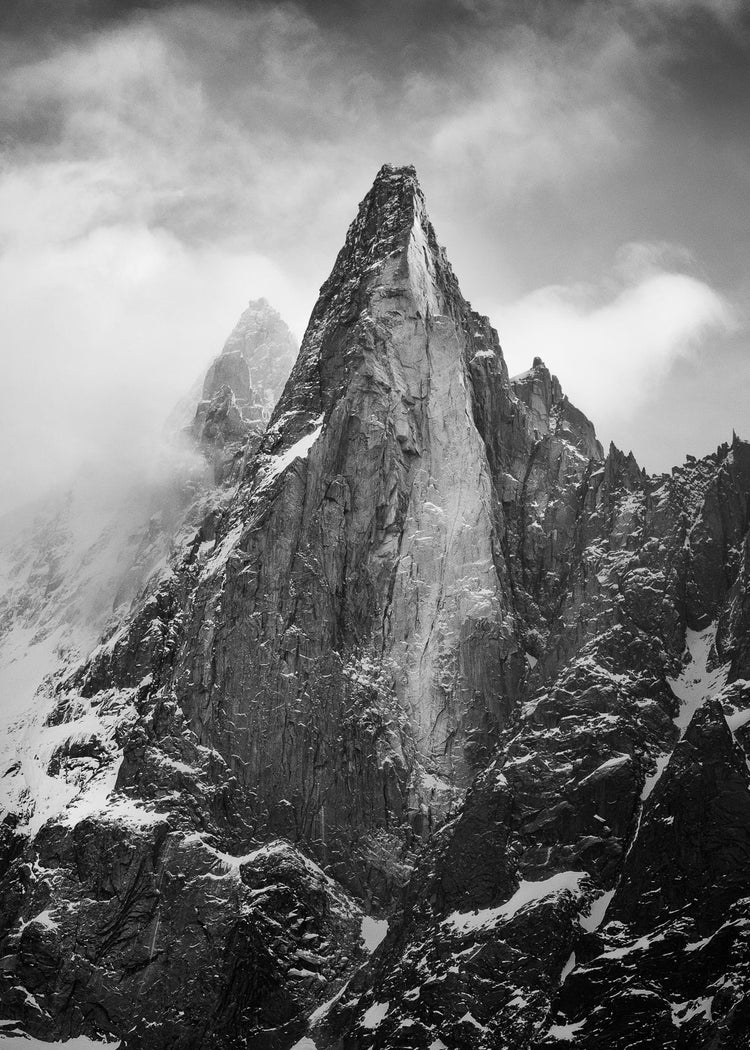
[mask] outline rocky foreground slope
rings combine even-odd
[[[88,657],[50,678],[34,782],[5,820],[2,1004],[6,1018],[38,1037],[102,1036],[131,1047],[372,1048],[646,1048],[736,1050],[750,1046],[750,775],[748,771],[750,445],[736,439],[710,456],[653,479],[613,446],[605,456],[590,422],[571,405],[541,361],[512,381],[489,321],[471,311],[436,240],[413,169],[384,167],[361,206],[312,315],[295,367],[267,426],[244,370],[240,334],[210,372],[192,432],[212,463],[215,489],[185,517],[168,558]],[[39,810],[39,782],[64,799],[54,812]],[[375,916],[389,918],[389,933],[373,955]]]

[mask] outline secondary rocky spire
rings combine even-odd
[[[251,301],[208,370],[202,386],[202,395],[190,428],[192,437],[213,462],[215,480],[220,483],[230,476],[237,459],[256,449],[297,355],[297,347],[291,332],[278,313],[265,298]]]

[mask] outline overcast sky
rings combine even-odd
[[[383,162],[415,163],[438,237],[447,249],[465,296],[496,325],[511,371],[523,371],[538,354],[556,371],[571,399],[593,418],[603,442],[613,439],[650,470],[665,470],[689,453],[703,455],[736,431],[750,439],[749,289],[750,285],[750,6],[742,0],[526,0],[319,0],[313,3],[121,3],[114,0],[5,0],[0,8],[0,136],[0,352],[3,362],[1,505],[12,506],[95,460],[136,467],[150,457],[162,419],[214,356],[248,299],[267,295],[299,336],[359,202]]]

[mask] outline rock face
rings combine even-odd
[[[201,397],[190,430],[195,441],[213,461],[214,479],[219,484],[226,480],[238,460],[256,451],[261,436],[296,358],[297,346],[291,333],[276,310],[264,299],[251,301],[228,338],[219,356],[214,360],[204,380]]]
[[[263,304],[252,304],[209,372],[192,434],[212,460],[217,489],[186,516],[168,561],[84,661],[50,679],[37,787],[6,819],[2,925],[4,1014],[35,1036],[113,1036],[129,1047],[390,1048],[653,1048],[732,1050],[750,1045],[750,792],[745,753],[750,697],[746,682],[750,503],[750,446],[738,440],[655,479],[613,446],[605,456],[590,422],[571,405],[539,357],[527,373],[510,380],[495,332],[466,302],[430,224],[413,168],[384,167],[364,200],[315,307],[294,368],[266,427],[261,405],[278,378],[263,353],[282,338]],[[390,917],[389,934],[369,960],[360,936],[364,910]],[[53,812],[39,803],[57,789],[65,798]]]
[[[383,172],[362,207],[311,319],[297,364],[256,457],[248,462],[241,504],[222,531],[233,552],[222,571],[200,579],[173,673],[181,703],[202,741],[238,756],[237,773],[256,796],[255,824],[305,841],[360,893],[399,878],[413,834],[429,823],[433,798],[441,814],[475,767],[471,749],[484,748],[506,711],[524,669],[508,611],[508,584],[495,529],[492,486],[483,442],[468,412],[471,358],[484,353],[484,370],[501,369],[492,330],[469,310],[436,243],[412,172]],[[199,670],[197,640],[209,617],[215,625],[211,675]],[[222,617],[209,613],[221,601]]]

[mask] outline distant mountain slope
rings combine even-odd
[[[227,452],[226,413],[234,410],[239,422],[243,449],[251,435],[257,443],[294,360],[294,339],[276,311],[264,300],[251,301],[204,380],[205,397],[181,406],[190,420],[189,437],[168,433],[146,477],[119,479],[101,468],[83,473],[69,490],[0,519],[0,692],[4,700],[0,712],[0,799],[11,820],[30,820],[36,828],[54,811],[60,813],[75,795],[81,778],[76,776],[62,790],[59,782],[48,783],[50,798],[43,802],[36,791],[45,789],[48,748],[41,746],[44,722],[54,704],[54,678],[89,655],[103,636],[115,632],[131,607],[166,566],[168,557],[225,498],[225,493],[212,485],[203,455],[212,463],[223,457],[231,464],[231,451]],[[217,381],[217,362],[234,353],[241,344],[242,366]],[[249,407],[246,396],[251,368],[259,391]],[[49,747],[58,746],[50,736]]]

